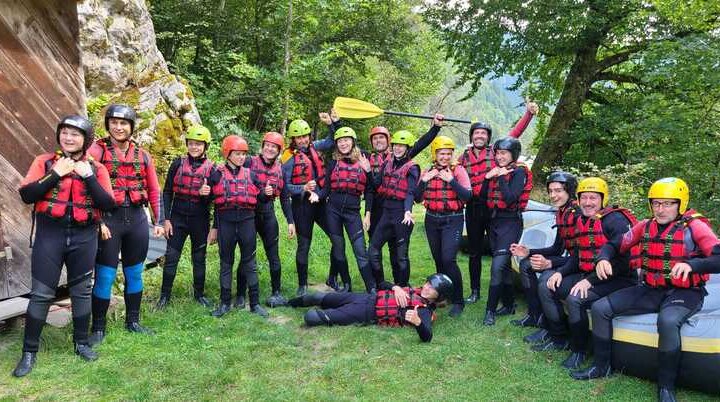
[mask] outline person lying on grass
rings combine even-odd
[[[432,338],[432,323],[435,318],[434,312],[436,305],[453,292],[453,284],[449,277],[444,274],[437,273],[429,276],[423,286],[418,288],[401,287],[385,281],[379,284],[377,293],[361,294],[347,292],[339,293],[329,293],[319,292],[294,298],[289,301],[289,305],[293,307],[303,307],[318,306],[322,309],[314,309],[307,312],[304,317],[306,326],[365,324],[373,323],[383,326],[397,327],[409,325],[414,326],[419,336],[423,342],[430,342]]]

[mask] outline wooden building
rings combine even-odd
[[[17,190],[34,157],[40,153],[53,150],[56,146],[55,132],[57,123],[62,116],[69,114],[85,114],[84,80],[79,43],[79,31],[76,0],[1,0],[0,8],[0,300],[28,293],[31,287],[29,242],[31,226],[31,207],[22,203]]]

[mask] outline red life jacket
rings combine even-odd
[[[407,306],[404,309],[398,306],[394,295],[394,291],[378,291],[376,298],[375,308],[377,324],[381,326],[398,327],[405,325],[404,312],[408,310],[423,307],[427,307],[427,301],[420,296],[421,292],[421,288],[411,288],[405,287],[404,289],[408,294],[409,298]],[[433,322],[436,316],[433,312],[432,316]]]
[[[336,164],[335,167],[331,173],[330,181],[331,191],[333,192],[346,193],[357,196],[361,196],[365,189],[367,182],[367,175],[358,162],[350,164],[343,159],[339,159]]]
[[[218,210],[239,209],[255,209],[258,201],[258,196],[260,192],[251,179],[250,169],[242,167],[239,170],[237,175],[233,175],[227,166],[223,165],[218,168],[222,175],[220,181],[213,186],[214,202]]]
[[[681,218],[669,224],[662,232],[658,232],[658,225],[656,219],[646,220],[644,227],[644,234],[641,241],[640,254],[644,282],[651,287],[669,287],[688,288],[701,286],[709,280],[710,274],[690,273],[688,279],[672,278],[669,273],[674,265],[701,255],[696,251],[691,251],[686,248],[684,239],[690,223],[693,219],[698,219],[709,226],[707,218],[693,210],[687,210]]]
[[[250,168],[256,175],[258,180],[261,184],[261,188],[263,188],[269,184],[273,189],[272,199],[280,196],[284,186],[284,182],[282,178],[282,172],[280,163],[277,160],[269,167],[264,163],[261,156],[257,155],[251,158]]]
[[[379,152],[374,152],[370,154],[369,160],[371,168],[371,172],[376,175],[380,170],[385,161],[389,159],[391,155],[389,151],[385,150],[387,151],[381,153]]]
[[[56,185],[44,195],[43,199],[36,202],[34,206],[35,213],[43,214],[56,219],[61,219],[65,217],[68,207],[72,207],[72,221],[80,225],[85,225],[95,223],[99,221],[101,214],[99,210],[94,207],[91,197],[87,192],[87,188],[84,180],[74,172],[73,172],[62,177]],[[58,154],[47,154],[47,159],[45,162],[45,171],[49,173],[54,163],[58,158]],[[86,158],[82,160],[89,160],[94,174],[97,170],[97,164],[94,160]]]
[[[488,146],[481,149],[479,155],[476,155],[473,148],[466,149],[462,155],[459,162],[467,171],[471,184],[473,196],[476,197],[480,195],[483,182],[484,182],[486,173],[496,166],[493,153],[491,147]]]
[[[577,247],[579,260],[579,267],[582,272],[593,272],[595,259],[603,245],[607,243],[607,239],[602,228],[602,219],[613,212],[621,212],[630,222],[631,226],[636,224],[637,220],[633,214],[629,210],[615,206],[605,208],[592,217],[587,218],[585,223],[582,218],[578,216],[576,220],[575,230],[575,243]]]
[[[312,145],[309,148],[310,157],[300,150],[293,150],[294,165],[291,176],[290,182],[295,185],[303,185],[312,180],[316,180],[318,186],[323,187],[325,182],[324,171],[324,164],[321,156]],[[317,174],[317,177],[313,172],[313,165]]]
[[[576,200],[571,200],[568,205],[560,208],[556,213],[556,223],[558,234],[563,241],[565,249],[572,255],[575,253],[575,227],[576,221],[579,217],[578,204]]]
[[[200,198],[199,192],[205,180],[209,178],[211,172],[214,165],[207,157],[201,165],[194,169],[188,157],[182,157],[179,167],[173,179],[173,189],[174,197],[179,199],[188,200],[194,202],[199,202]]]
[[[464,204],[460,199],[455,191],[449,183],[443,180],[438,176],[436,176],[429,180],[426,188],[423,194],[424,201],[423,204],[428,211],[437,213],[456,212],[462,211]],[[450,167],[454,176],[455,174],[455,166]]]
[[[493,209],[519,211],[524,211],[528,203],[531,191],[533,187],[531,170],[524,163],[516,162],[510,165],[514,170],[520,169],[524,169],[526,174],[526,179],[521,193],[516,203],[512,205],[508,205],[504,199],[501,190],[500,192],[499,181],[500,177],[494,177],[488,180],[488,195],[487,204],[488,208]],[[512,177],[515,173],[513,170],[507,177]]]
[[[393,158],[389,158],[383,165],[383,172],[382,181],[377,190],[378,194],[386,199],[405,200],[406,197],[409,190],[408,173],[411,168],[416,165],[414,161],[410,160],[397,168],[394,168]]]
[[[145,159],[141,154],[140,149],[134,142],[130,142],[129,148],[125,156],[121,156],[109,138],[98,140],[97,142],[102,149],[102,156],[100,161],[107,168],[114,194],[115,199],[118,205],[122,205],[125,201],[127,193],[132,205],[146,205],[148,200],[147,183],[147,176],[146,171],[147,167]],[[127,155],[131,157],[126,160]]]

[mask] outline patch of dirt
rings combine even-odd
[[[272,314],[270,318],[268,318],[268,321],[275,324],[284,325],[292,321],[292,318],[288,316],[280,314]]]
[[[328,292],[334,292],[334,289],[330,287],[323,283],[321,284],[315,284],[309,285],[308,289],[318,292],[323,292],[327,293]]]

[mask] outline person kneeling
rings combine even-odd
[[[402,287],[385,282],[379,284],[379,291],[375,294],[339,293],[324,293],[320,292],[290,299],[289,304],[293,307],[303,307],[318,306],[322,309],[314,309],[307,312],[304,317],[307,326],[365,324],[375,323],[381,326],[399,327],[409,325],[414,326],[419,336],[423,342],[430,342],[432,338],[432,322],[435,317],[434,311],[437,303],[443,300],[453,292],[453,284],[449,277],[443,274],[434,274],[428,277],[424,285],[419,288]]]

